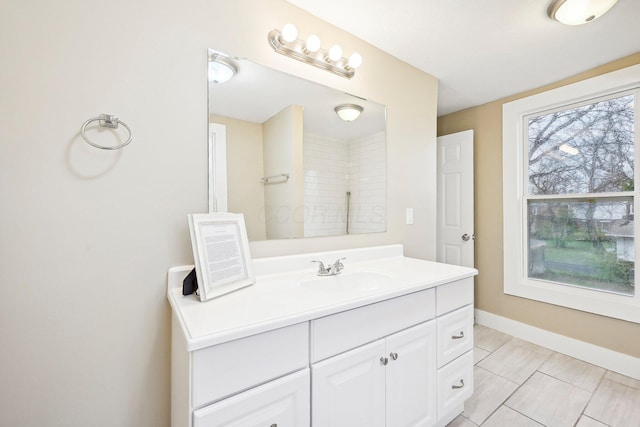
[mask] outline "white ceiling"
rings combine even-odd
[[[287,107],[295,104],[303,107],[304,132],[345,141],[360,139],[385,130],[386,110],[384,106],[362,98],[254,63],[246,59],[233,57],[233,61],[237,69],[237,74],[230,80],[222,84],[209,83],[209,113],[255,123],[263,123]],[[347,103],[355,103],[364,108],[360,116],[356,121],[346,123],[341,120],[334,111],[335,106]]]
[[[566,26],[550,19],[546,13],[551,0],[288,0],[288,1],[439,79],[438,115],[446,114],[552,83],[630,54],[640,52],[640,0],[621,0],[605,15],[589,24],[577,26]],[[314,29],[299,28],[302,37],[308,35]],[[367,67],[365,57],[362,67]]]

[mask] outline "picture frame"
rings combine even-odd
[[[198,293],[201,301],[206,301],[254,284],[255,278],[250,253],[245,223],[243,214],[223,213],[209,213],[207,214],[189,214],[188,218],[198,287]]]

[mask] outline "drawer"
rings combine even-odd
[[[474,280],[472,276],[464,279],[438,286],[436,290],[436,315],[440,316],[463,306],[474,303]]]
[[[194,427],[251,426],[301,427],[310,425],[310,378],[309,369],[307,369],[252,389],[193,412]]]
[[[463,406],[464,401],[472,395],[473,391],[473,350],[471,350],[443,367],[437,371],[438,403],[438,419]]]
[[[314,320],[311,323],[311,363],[315,362],[356,347],[376,340],[398,331],[431,319],[435,316],[435,289],[429,289],[410,294]]]
[[[459,356],[473,348],[473,326],[474,310],[472,304],[437,318],[437,363],[438,369]]]
[[[198,350],[192,353],[192,398],[191,407],[195,408],[304,368],[308,366],[309,355],[308,348],[308,322],[302,323]]]

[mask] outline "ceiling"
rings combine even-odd
[[[549,84],[623,57],[640,51],[640,0],[619,0],[607,14],[586,25],[567,26],[548,18],[547,11],[551,0],[288,0],[288,1],[439,79],[438,116],[447,114]],[[307,35],[314,30],[301,28],[301,35]],[[362,66],[366,67],[366,56]]]
[[[304,132],[345,141],[360,139],[385,130],[386,108],[381,105],[314,82],[309,81],[241,58],[234,57],[233,61],[238,73],[230,80],[221,84],[209,83],[209,113],[255,123],[263,123],[289,106],[296,105],[303,107]],[[344,103],[355,103],[364,108],[360,116],[356,121],[346,123],[339,118],[333,108]]]

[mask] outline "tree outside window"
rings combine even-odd
[[[528,157],[528,192],[527,201],[528,249],[528,277],[535,279],[634,296],[634,173],[635,139],[634,130],[635,96],[628,93],[526,117],[529,146]]]

